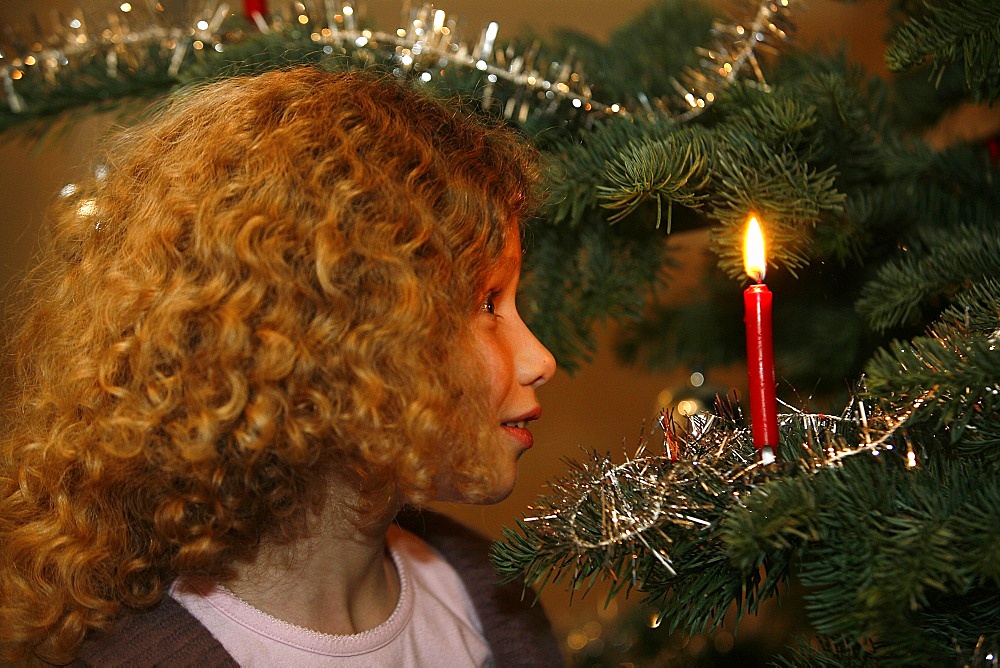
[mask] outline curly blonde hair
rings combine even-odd
[[[534,203],[535,155],[508,130],[480,123],[385,78],[304,68],[219,81],[176,95],[152,118],[124,132],[108,153],[108,171],[57,212],[48,249],[31,278],[32,302],[13,340],[16,394],[5,412],[0,456],[0,656],[13,661],[34,652],[52,661],[71,657],[88,631],[106,627],[124,607],[154,605],[174,577],[194,573],[224,579],[265,540],[281,543],[299,537],[334,479],[381,500],[395,494],[419,504],[433,496],[435,480],[447,470],[458,490],[473,499],[491,487],[487,435],[486,384],[467,333],[490,269]],[[358,513],[386,512],[385,503],[373,502]]]

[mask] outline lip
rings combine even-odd
[[[501,428],[525,449],[529,449],[533,447],[534,443],[534,438],[532,432],[526,427],[509,426],[518,423],[529,423],[538,419],[541,415],[541,407],[537,407],[515,418],[502,421]]]
[[[515,440],[525,449],[531,449],[534,444],[534,438],[532,432],[526,428],[513,427],[505,425],[501,425],[502,429]]]

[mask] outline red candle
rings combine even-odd
[[[261,19],[266,18],[267,12],[266,0],[243,0],[244,16],[250,21],[256,23]],[[255,18],[255,14],[261,18],[259,19]]]
[[[753,441],[762,462],[767,463],[773,462],[779,442],[778,435],[776,388],[773,354],[772,323],[772,294],[763,282],[766,271],[766,266],[763,239],[759,225],[755,217],[751,217],[746,236],[744,254],[746,272],[755,282],[746,289],[744,294],[749,392]]]

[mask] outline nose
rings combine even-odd
[[[556,372],[557,365],[554,357],[551,353],[535,336],[522,321],[521,325],[523,330],[523,340],[519,353],[518,376],[522,385],[537,388],[549,381]]]

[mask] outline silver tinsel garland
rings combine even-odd
[[[775,46],[788,36],[790,0],[742,1],[741,20],[714,22],[711,44],[698,50],[698,64],[673,81],[677,96],[653,99],[637,94],[638,104],[596,100],[582,73],[581,56],[570,53],[558,61],[545,58],[536,44],[524,49],[499,43],[499,24],[491,23],[480,31],[474,41],[462,41],[459,20],[428,3],[411,8],[404,23],[392,31],[369,30],[360,25],[358,4],[349,0],[300,0],[272,3],[267,17],[254,13],[235,30],[233,24],[234,8],[225,2],[206,0],[192,16],[180,16],[179,3],[150,0],[136,3],[124,2],[101,18],[82,7],[71,16],[55,15],[55,30],[44,35],[36,19],[33,35],[6,25],[0,35],[0,78],[5,106],[13,114],[31,115],[33,101],[60,94],[57,84],[100,62],[108,79],[120,83],[143,74],[154,52],[166,70],[159,73],[168,81],[179,80],[200,61],[224,53],[263,36],[276,36],[306,30],[315,48],[330,58],[349,55],[362,61],[389,62],[400,76],[415,76],[427,82],[451,68],[480,72],[485,82],[478,88],[485,108],[493,104],[493,84],[502,81],[512,85],[518,93],[505,101],[502,113],[506,118],[524,120],[530,113],[550,111],[565,104],[582,114],[665,113],[681,121],[699,115],[735,78],[751,76],[761,85],[767,85],[757,59],[759,49]],[[107,96],[128,95],[132,86],[108,86]]]
[[[677,574],[670,546],[678,535],[717,529],[725,510],[741,503],[762,484],[789,475],[810,475],[842,464],[847,458],[861,455],[876,456],[902,447],[907,467],[918,467],[920,457],[903,426],[931,397],[924,397],[904,409],[886,409],[856,397],[837,415],[797,411],[785,404],[788,412],[778,415],[785,445],[781,462],[762,464],[738,404],[720,399],[714,413],[703,412],[684,417],[680,423],[664,412],[656,427],[659,437],[641,435],[636,452],[617,464],[610,454],[590,453],[587,461],[571,462],[569,474],[551,484],[552,493],[540,498],[526,513],[520,525],[537,554],[538,574],[528,565],[529,580],[544,573],[545,581],[569,575],[574,585],[599,572],[616,582],[641,583],[641,555],[651,555],[670,577]],[[517,545],[520,539],[512,530],[504,536],[509,545]],[[631,572],[617,572],[623,563]],[[793,451],[788,448],[789,441],[797,444]]]

